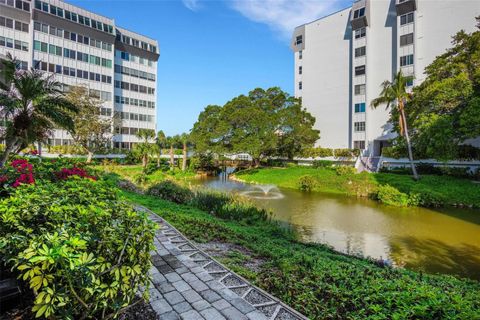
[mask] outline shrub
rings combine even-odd
[[[249,200],[237,195],[213,191],[203,191],[196,191],[193,198],[190,200],[189,204],[199,209],[221,218],[231,220],[244,221],[247,223],[252,223],[259,220],[266,220],[270,214],[264,209],[258,208],[249,201]]]
[[[312,163],[312,167],[315,168],[323,168],[332,167],[334,162],[329,160],[314,160]]]
[[[336,167],[335,168],[335,172],[338,173],[336,174],[341,176],[348,175],[352,175],[357,173],[355,167],[343,165],[341,165]]]
[[[98,179],[97,178],[88,174],[86,170],[80,168],[74,167],[70,169],[68,168],[63,168],[58,172],[55,173],[57,179],[62,180],[66,180],[68,177],[75,176],[83,178],[88,178],[94,180]]]
[[[359,152],[358,148],[357,151],[350,149],[334,149],[333,152],[335,157],[345,157],[352,158],[358,155],[359,153]],[[356,154],[357,152],[358,154]]]
[[[307,192],[309,192],[313,190],[317,185],[318,184],[316,179],[313,177],[309,175],[305,175],[301,177],[300,177],[298,182],[300,190]]]
[[[376,196],[379,201],[387,205],[402,207],[409,205],[409,196],[406,194],[401,192],[396,188],[386,184],[387,185],[382,185],[378,187]]]
[[[317,157],[328,157],[333,156],[333,149],[327,148],[315,147],[317,148],[310,148],[303,151],[303,156],[308,157],[316,158]]]
[[[155,229],[155,224],[149,220],[147,214],[135,210],[127,203],[118,198],[116,191],[103,182],[72,177],[55,183],[48,181],[40,182],[35,185],[23,185],[18,188],[7,198],[0,201],[0,254],[4,263],[18,272],[21,279],[27,282],[34,291],[35,297],[33,310],[37,317],[64,319],[102,318],[116,315],[123,308],[133,303],[140,286],[148,286],[149,279],[150,257]]]
[[[189,202],[193,196],[193,193],[187,188],[181,186],[170,180],[166,180],[152,186],[147,190],[147,194],[159,197],[160,198],[177,203],[183,204]]]

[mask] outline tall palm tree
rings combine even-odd
[[[190,142],[190,138],[188,133],[184,133],[179,136],[182,146],[183,153],[182,162],[182,171],[186,171],[187,163],[187,157],[188,145]]]
[[[158,153],[157,162],[157,167],[160,167],[160,158],[162,154],[162,149],[166,147],[166,141],[167,139],[165,134],[161,129],[157,134],[156,141]]]
[[[33,143],[45,141],[51,134],[55,128],[62,128],[70,131],[74,131],[74,124],[71,113],[78,112],[78,108],[63,95],[61,83],[55,81],[53,76],[34,69],[28,70],[16,70],[17,61],[8,53],[7,58],[0,60],[0,116],[4,121],[1,137],[5,142],[5,149],[0,158],[0,168],[4,165],[11,153],[16,153]]]
[[[174,158],[174,150],[178,143],[178,136],[168,136],[166,139],[166,144],[169,148],[170,160],[170,166],[173,171],[175,163]]]
[[[389,105],[397,109],[399,116],[399,121],[400,135],[404,137],[407,144],[409,160],[413,176],[415,180],[420,180],[413,160],[413,156],[410,138],[409,135],[407,121],[405,114],[405,106],[411,95],[406,90],[407,82],[413,79],[413,77],[405,77],[400,70],[394,77],[393,81],[384,81],[381,86],[382,90],[379,97],[371,101],[371,107],[375,108],[386,103],[388,109]]]
[[[142,159],[142,164],[144,169],[147,167],[148,163],[148,158],[149,156],[152,152],[154,148],[154,144],[151,141],[155,138],[155,134],[154,130],[150,129],[139,129],[136,135],[141,141],[135,145],[135,149],[140,155]]]

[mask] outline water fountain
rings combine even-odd
[[[278,188],[274,185],[253,185],[247,190],[240,193],[241,194],[247,197],[257,199],[271,200],[276,199],[280,199],[284,197],[283,195]]]

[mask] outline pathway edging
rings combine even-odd
[[[303,320],[307,318],[263,290],[253,285],[248,281],[230,270],[206,253],[200,250],[175,228],[154,212],[143,206],[136,206],[137,210],[146,212],[150,215],[150,219],[160,225],[154,240],[155,250],[151,252],[153,265],[150,271],[152,278],[150,289],[150,304],[157,314],[157,319],[193,319],[220,320],[224,319],[239,320]]]

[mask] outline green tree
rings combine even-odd
[[[6,145],[3,153],[0,157],[0,167],[4,165],[11,153],[17,153],[32,143],[46,141],[56,127],[71,131],[75,130],[71,113],[78,112],[78,108],[66,98],[61,89],[62,85],[54,80],[54,77],[33,69],[26,71],[16,69],[17,62],[8,54],[6,59],[0,60],[0,115],[4,120],[4,125],[0,134]]]
[[[178,137],[176,136],[167,136],[165,142],[166,140],[166,145],[169,149],[170,161],[170,167],[173,171],[175,165],[174,154],[174,150],[178,144]]]
[[[408,155],[414,179],[419,181],[419,178],[413,159],[412,149],[405,112],[405,106],[411,95],[406,90],[407,82],[413,78],[404,76],[400,70],[394,78],[393,81],[384,81],[381,86],[382,90],[379,97],[371,101],[371,105],[374,109],[381,105],[387,105],[387,108],[391,106],[398,114],[398,123],[400,136],[404,137],[407,145]]]
[[[94,154],[103,150],[110,144],[112,135],[112,122],[111,118],[102,117],[100,112],[101,108],[101,102],[97,99],[93,98],[88,95],[88,89],[84,87],[74,87],[67,93],[66,97],[70,102],[78,107],[79,111],[71,114],[74,122],[75,130],[70,132],[75,143],[87,151],[88,156],[86,162],[90,163]]]
[[[184,133],[179,136],[179,139],[182,145],[182,171],[186,171],[187,165],[187,161],[188,147],[190,143],[190,137],[188,133]]]
[[[152,142],[155,137],[155,131],[151,129],[139,129],[136,135],[141,141],[133,146],[136,152],[138,153],[142,160],[142,165],[144,169],[148,166],[149,155],[155,151],[155,146],[153,142]]]
[[[160,161],[163,149],[166,148],[166,141],[167,139],[165,133],[161,130],[157,132],[156,142],[157,148],[156,148],[158,152],[157,157],[157,167],[160,167]]]
[[[443,54],[439,56],[425,69],[426,79],[418,86],[414,88],[414,95],[407,111],[407,116],[411,121],[413,128],[412,142],[415,147],[415,151],[423,157],[431,157],[443,160],[456,159],[465,140],[480,136],[480,30],[468,34],[462,30],[453,37],[452,46]],[[479,22],[478,28],[480,28],[480,17],[476,17]]]
[[[261,160],[268,156],[281,155],[291,157],[300,153],[302,149],[313,145],[318,136],[318,131],[312,128],[315,120],[310,114],[301,108],[300,100],[290,96],[279,88],[274,87],[266,90],[258,88],[253,90],[247,95],[241,95],[232,99],[223,106],[210,105],[201,113],[191,132],[191,139],[195,146],[197,152],[211,152],[219,154],[247,153],[252,156],[254,165],[258,165]]]

